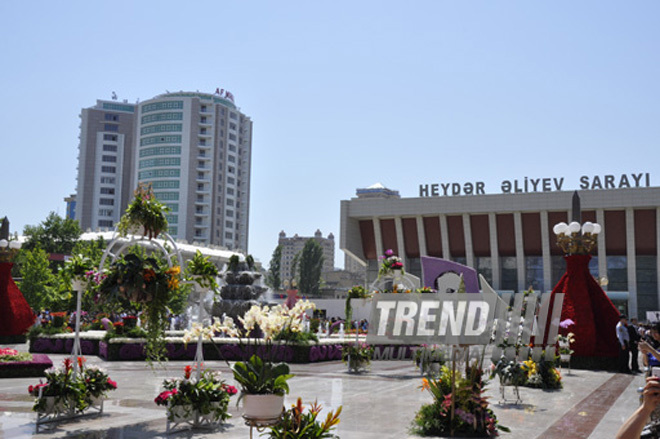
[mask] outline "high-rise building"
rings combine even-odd
[[[250,190],[252,121],[237,109],[230,92],[217,90],[215,94],[192,92],[165,93],[135,105],[101,101],[94,108],[82,110],[81,147],[79,171],[77,218],[83,228],[112,227],[119,219],[129,202],[138,183],[150,183],[157,198],[169,207],[169,232],[173,237],[247,251]],[[114,208],[109,212],[104,200],[109,188],[102,181],[113,181]],[[103,160],[113,160],[116,165],[114,180],[107,180],[112,176],[102,171],[110,165]],[[114,143],[108,143],[110,149],[115,146],[114,156],[96,151],[105,151],[105,139],[115,135]],[[106,132],[109,123],[115,131]]]
[[[323,238],[321,231],[317,230],[313,237],[301,237],[296,234],[292,237],[287,237],[285,232],[281,231],[279,235],[278,245],[282,246],[281,251],[280,275],[282,280],[292,280],[294,277],[292,273],[293,263],[297,255],[302,252],[306,242],[310,239],[314,239],[323,248],[323,263],[322,272],[330,272],[334,271],[334,253],[335,245],[334,236],[331,232],[327,238]]]
[[[97,100],[96,106],[82,110],[81,117],[75,218],[83,230],[113,227],[119,220],[133,194],[131,176],[133,161],[136,105],[114,101]]]

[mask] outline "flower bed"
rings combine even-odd
[[[56,353],[67,354],[71,352],[73,346],[74,334],[66,334],[42,335],[35,337],[30,340],[29,352],[34,353]],[[105,334],[105,331],[89,331],[80,333],[81,354],[86,355],[99,355],[99,343]]]
[[[54,365],[48,356],[43,354],[34,354],[31,361],[22,361],[0,362],[0,378],[9,378],[36,377],[45,376],[45,371]]]

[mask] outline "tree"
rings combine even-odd
[[[33,250],[38,247],[42,249],[47,253],[64,254],[71,254],[74,246],[82,233],[77,221],[67,218],[63,218],[52,211],[45,220],[37,226],[25,226],[23,234],[28,238],[22,247],[27,250]]]
[[[305,244],[301,253],[299,264],[299,291],[304,295],[315,295],[319,293],[321,282],[321,275],[324,258],[323,255],[323,250],[319,243],[313,239],[308,239]]]
[[[21,261],[21,280],[19,287],[26,300],[33,310],[38,311],[44,308],[49,308],[67,298],[59,296],[57,285],[58,279],[49,268],[48,254],[43,250],[38,248],[34,250],[21,250],[19,257]]]
[[[281,286],[281,266],[282,246],[278,245],[274,250],[270,262],[268,272],[266,279],[268,285],[275,290],[279,290]]]

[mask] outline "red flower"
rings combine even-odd
[[[109,378],[108,377],[107,384],[114,389],[117,389],[117,383]]]
[[[71,370],[72,368],[72,360],[69,358],[65,358],[63,362],[64,363],[65,371],[67,372]]]
[[[234,395],[239,392],[238,391],[236,387],[229,385],[224,385],[224,389],[230,396],[232,395]]]
[[[192,370],[192,366],[188,365],[184,367],[184,375],[185,379],[190,379],[191,374]]]

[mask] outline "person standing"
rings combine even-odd
[[[636,318],[631,318],[630,323],[627,327],[629,334],[629,341],[630,339],[629,348],[630,352],[631,360],[630,368],[633,373],[641,373],[638,362],[638,344],[641,338],[639,334],[639,330]]]
[[[620,320],[616,326],[616,332],[619,348],[619,373],[632,373],[629,367],[629,355],[630,351],[629,349],[630,339],[627,327],[627,316],[624,314],[620,314]]]

